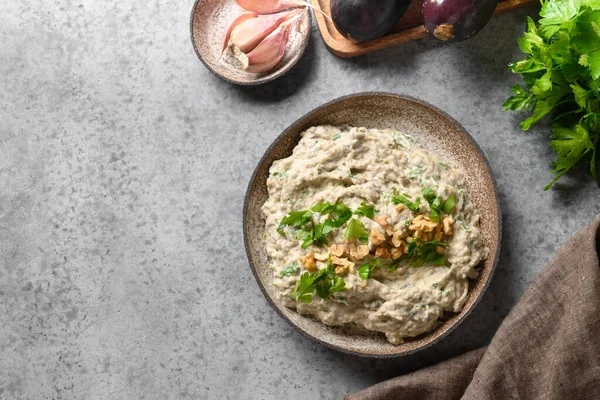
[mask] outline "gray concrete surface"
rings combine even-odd
[[[209,73],[196,57],[189,42],[188,23],[191,1],[70,1],[12,0],[0,2],[0,273],[0,399],[334,399],[380,381],[486,344],[508,311],[559,246],[600,211],[600,191],[583,170],[565,180],[554,191],[543,193],[543,187],[551,178],[547,164],[553,159],[544,125],[525,134],[516,127],[521,116],[500,112],[501,104],[518,78],[507,71],[506,64],[520,56],[516,40],[532,7],[495,18],[480,36],[451,46],[423,40],[348,61],[330,55],[315,32],[302,62],[286,78],[255,89],[228,85]],[[486,152],[499,183],[505,226],[502,256],[495,278],[479,307],[449,338],[420,354],[397,360],[373,360],[337,353],[303,338],[271,310],[254,281],[245,258],[241,228],[242,199],[252,170],[266,148],[282,129],[311,108],[342,95],[365,90],[385,90],[417,96],[444,109],[464,124]]]

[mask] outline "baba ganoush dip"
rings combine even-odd
[[[419,145],[412,137],[392,129],[381,130],[351,127],[317,126],[306,130],[291,156],[273,163],[267,183],[269,196],[262,208],[266,221],[264,238],[268,265],[274,272],[273,284],[277,287],[284,304],[302,314],[310,314],[327,325],[354,324],[365,329],[384,333],[390,343],[399,344],[406,338],[416,336],[435,329],[444,312],[459,312],[464,305],[469,288],[468,279],[477,277],[476,266],[489,255],[479,227],[480,215],[468,193],[462,173]]]

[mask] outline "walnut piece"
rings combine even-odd
[[[369,238],[370,241],[373,246],[377,246],[385,241],[385,236],[376,228],[372,228],[370,233]]]
[[[408,229],[412,231],[422,231],[428,233],[433,231],[438,226],[438,222],[431,221],[429,218],[422,216],[424,215],[420,215],[412,220],[411,224]]]
[[[345,245],[340,245],[334,244],[330,246],[329,249],[332,255],[339,257],[340,257],[345,253],[347,249]]]
[[[402,238],[402,231],[395,231],[392,236],[392,240],[391,240],[394,247],[400,247],[402,244],[403,243]]]
[[[329,255],[324,253],[315,253],[314,256],[315,260],[320,261],[325,261],[327,260]]]
[[[453,218],[450,215],[443,219],[444,234],[450,236],[453,234],[452,229],[452,225],[454,222]]]
[[[400,247],[396,248],[392,248],[390,252],[391,256],[392,259],[395,260],[401,257],[404,253],[403,249]]]
[[[357,260],[361,260],[362,259],[369,254],[369,250],[368,245],[361,245],[357,246],[353,244],[352,243],[349,247],[349,253],[351,257]]]
[[[376,257],[385,258],[383,259],[389,258],[391,257],[390,253],[386,246],[381,246],[377,247],[375,254]]]
[[[316,265],[314,256],[312,252],[309,252],[306,256],[300,257],[300,261],[304,267],[306,269],[311,272],[314,272],[316,269]]]

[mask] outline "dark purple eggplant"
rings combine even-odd
[[[372,40],[382,36],[391,31],[408,7],[410,0],[331,0],[331,17],[338,31],[346,37],[356,41],[361,42]]]
[[[443,41],[461,41],[471,37],[481,31],[491,18],[498,3],[498,0],[423,0],[422,7],[424,22],[427,31],[436,38]]]

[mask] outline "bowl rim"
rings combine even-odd
[[[309,9],[307,10],[308,20],[308,28],[306,37],[298,51],[298,55],[289,65],[286,70],[282,70],[270,77],[265,79],[259,79],[247,82],[231,79],[220,73],[211,67],[207,61],[205,61],[198,48],[194,39],[194,26],[196,10],[201,2],[207,0],[195,0],[192,7],[190,15],[190,37],[194,51],[197,56],[207,69],[214,75],[231,84],[243,86],[255,86],[271,82],[285,75],[295,67],[302,57],[310,40],[312,28],[312,15]]]
[[[465,128],[451,116],[436,106],[412,96],[384,91],[364,91],[338,97],[319,106],[306,113],[297,119],[280,133],[264,152],[253,172],[247,187],[243,205],[242,220],[243,235],[245,250],[249,265],[259,288],[270,305],[276,312],[281,317],[290,325],[304,336],[332,349],[357,356],[372,358],[398,358],[419,352],[437,343],[454,331],[471,313],[481,300],[490,284],[498,264],[501,250],[502,232],[502,209],[497,184],[488,160],[479,145]],[[488,277],[470,308],[464,312],[451,326],[432,340],[414,349],[390,353],[372,353],[350,350],[328,342],[310,334],[290,320],[279,308],[267,292],[252,260],[250,249],[247,220],[248,207],[251,195],[251,189],[255,183],[258,171],[274,148],[279,145],[290,130],[294,129],[304,121],[323,109],[339,102],[354,98],[373,97],[390,97],[414,102],[429,108],[445,117],[460,130],[474,147],[483,159],[492,183],[497,210],[496,214],[498,237],[496,243],[496,250]],[[434,329],[424,335],[432,334],[438,329]]]

